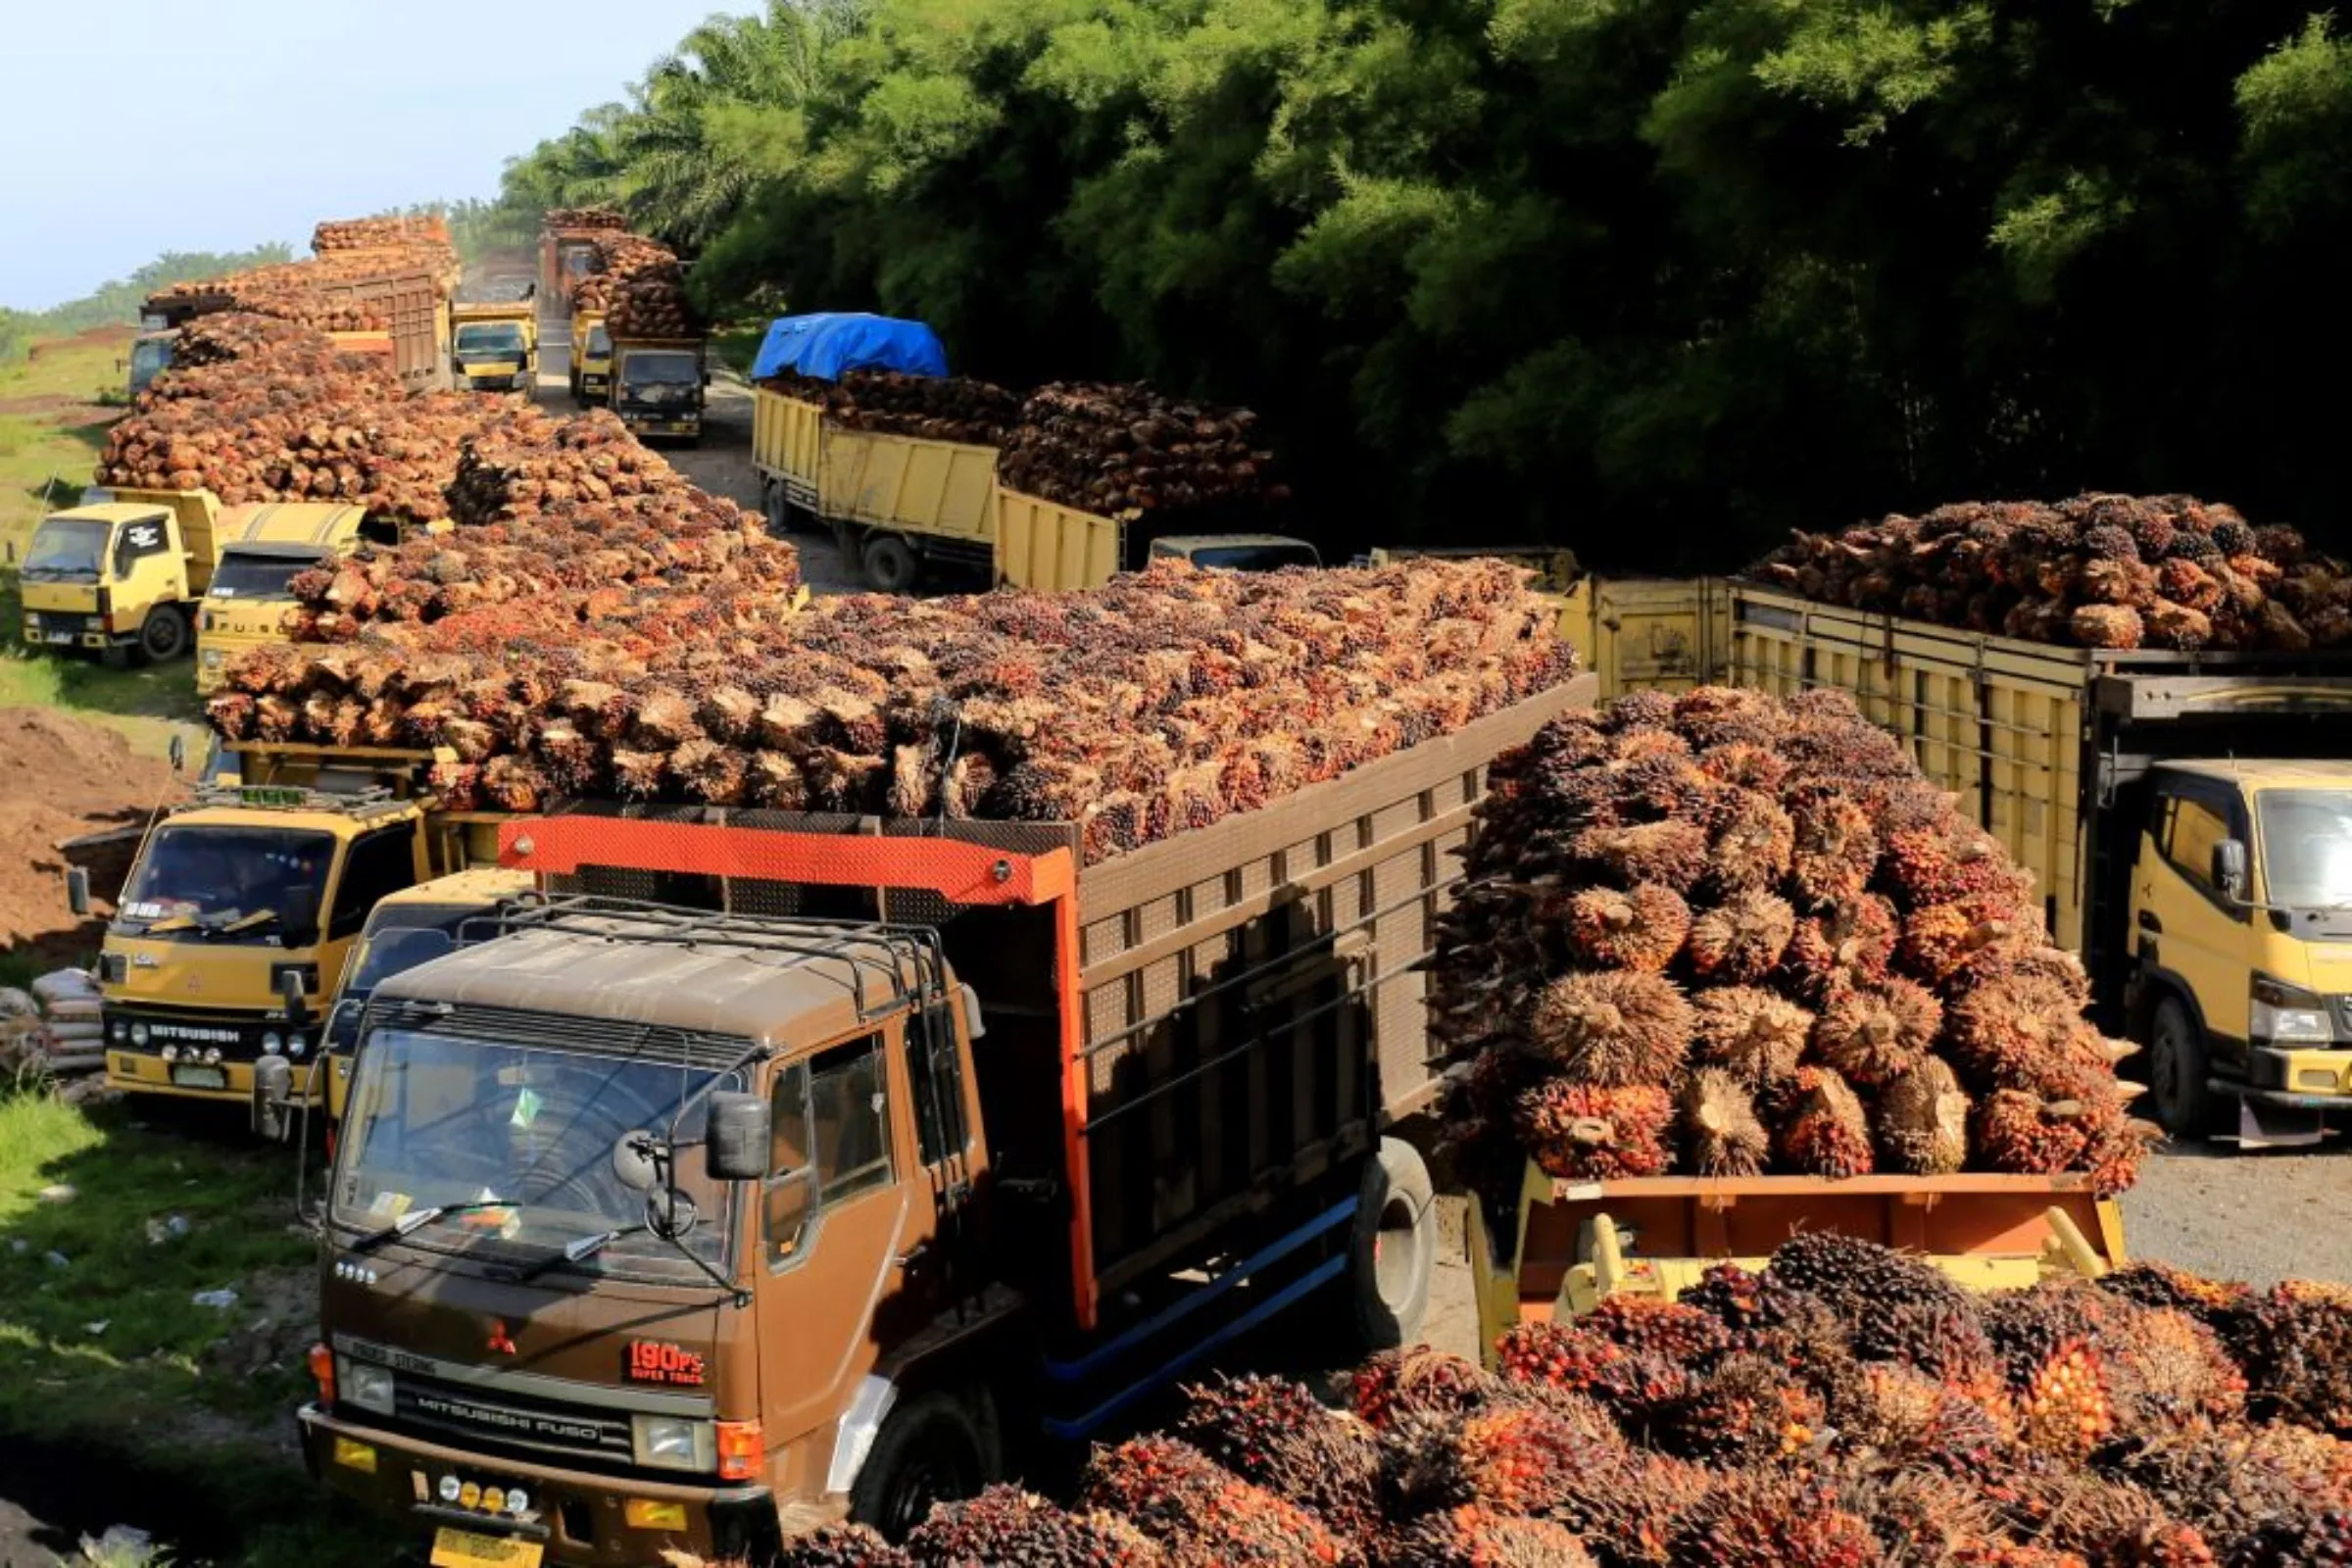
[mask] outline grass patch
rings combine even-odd
[[[78,499],[79,487],[87,483],[104,441],[110,410],[99,401],[104,390],[121,388],[131,333],[126,327],[119,338],[86,337],[37,344],[27,360],[0,368],[0,548],[13,543],[20,555],[44,512]]]
[[[95,1523],[65,1517],[74,1505],[69,1480],[12,1494],[57,1524],[96,1531],[111,1522],[133,1522],[172,1547],[174,1561],[269,1564],[381,1559],[386,1533],[333,1518],[285,1443],[286,1414],[310,1387],[303,1354],[315,1335],[315,1245],[293,1225],[294,1153],[247,1141],[233,1112],[165,1117],[172,1108],[135,1102],[85,1111],[26,1087],[0,1091],[0,1449],[23,1447],[12,1470],[49,1454],[97,1457],[116,1484],[126,1471],[137,1483],[114,1493],[114,1518]],[[197,1292],[234,1289],[240,1298],[226,1310],[193,1304]]]
[[[766,317],[728,323],[710,334],[710,343],[712,359],[742,374],[748,375],[759,349],[766,334],[770,321]]]

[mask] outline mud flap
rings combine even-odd
[[[2241,1150],[2315,1147],[2328,1137],[2322,1108],[2308,1102],[2308,1097],[2273,1096],[2237,1091],[2234,1096],[2237,1111],[2234,1141]],[[2216,1081],[2208,1086],[2217,1094],[2231,1094],[2231,1087]]]

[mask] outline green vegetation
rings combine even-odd
[[[174,282],[211,277],[248,268],[292,260],[292,249],[282,243],[262,245],[244,253],[167,253],[123,278],[107,282],[85,297],[35,313],[0,308],[0,366],[22,358],[27,347],[37,339],[70,336],[99,327],[135,325],[143,300],[156,291]]]
[[[0,1090],[0,1446],[33,1445],[18,1462],[68,1467],[99,1454],[120,1514],[180,1543],[175,1560],[269,1564],[365,1560],[362,1536],[330,1523],[290,1447],[284,1416],[309,1388],[304,1356],[315,1327],[314,1248],[291,1223],[295,1158],[287,1149],[252,1145],[232,1119],[180,1119],[176,1130],[137,1125],[157,1112],[122,1104],[88,1112],[24,1086]],[[55,1500],[12,1468],[28,1490],[14,1495],[37,1508]],[[199,1292],[237,1291],[227,1308],[195,1304]]]
[[[1781,534],[1963,495],[2195,488],[2266,517],[2323,521],[2334,497],[2332,402],[2308,391],[2352,344],[2330,265],[2352,226],[2352,189],[2336,176],[2352,139],[2352,48],[2335,21],[2295,7],[2164,7],[2145,0],[1710,0],[1667,8],[1601,0],[773,0],[762,17],[710,20],[626,92],[509,167],[504,200],[518,221],[548,206],[608,202],[697,258],[693,283],[717,317],[781,296],[798,308],[877,309],[931,320],[961,369],[1010,382],[1125,373],[1260,409],[1314,519],[1349,518],[1348,545],[1429,530],[1567,543],[1624,565],[1726,565]]]

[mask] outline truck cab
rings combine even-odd
[[[220,505],[209,493],[124,491],[85,491],[86,504],[51,514],[38,524],[19,568],[24,641],[30,646],[98,653],[110,662],[168,662],[189,651],[193,603],[208,588],[216,554],[214,531]]]
[[[602,313],[583,310],[574,314],[571,326],[570,391],[576,407],[604,406],[611,394],[612,362],[612,340]]]
[[[332,1488],[435,1539],[435,1557],[491,1546],[478,1560],[624,1564],[684,1548],[707,1558],[767,1561],[786,1512],[810,1520],[852,1512],[903,1533],[939,1497],[976,1491],[999,1467],[986,1417],[948,1396],[1001,1342],[1013,1298],[985,1289],[960,1213],[990,1179],[970,1052],[977,1011],[927,934],[914,928],[683,911],[574,900],[513,910],[499,934],[387,979],[370,998],[329,1186],[316,1400],[299,1413],[309,1464]],[[910,1412],[933,1442],[905,1442]]]
[[[171,366],[176,333],[170,330],[144,331],[133,340],[128,361],[126,385],[129,396],[134,399],[149,386],[162,371]]]
[[[320,1033],[320,1059],[332,1061],[325,1102],[329,1118],[339,1119],[344,1111],[362,1019],[368,1000],[383,981],[456,950],[469,922],[493,918],[502,903],[529,895],[533,880],[522,873],[484,868],[460,871],[388,894],[370,912],[350,955]]]
[[[459,388],[487,391],[529,391],[535,386],[537,360],[535,307],[527,302],[461,305],[456,311],[452,343],[452,374]]]
[[[1322,564],[1318,551],[1311,543],[1295,537],[1271,534],[1237,533],[1229,534],[1166,535],[1152,540],[1149,553],[1153,560],[1184,560],[1198,566],[1248,571],[1270,571],[1292,566],[1318,567]]]
[[[140,847],[101,948],[99,962],[109,1085],[124,1092],[241,1103],[250,1092],[256,1063],[276,1056],[293,1065],[300,1090],[308,1095],[320,1025],[370,912],[386,897],[467,862],[467,820],[444,811],[416,787],[435,757],[422,754],[257,746],[240,747],[183,807],[158,819]]]
[[[268,504],[233,510],[222,517],[220,558],[198,609],[196,688],[201,697],[219,690],[226,662],[249,648],[289,639],[285,621],[297,603],[288,586],[298,573],[350,553],[371,531],[363,508],[331,504]]]
[[[2186,1135],[2212,1130],[2216,1111],[2234,1107],[2237,1135],[2252,1144],[2316,1140],[2326,1111],[2352,1108],[2352,760],[2167,760],[2152,770],[2129,906],[2133,977],[2128,1006],[2148,1049],[2152,1108],[2169,1132]]]
[[[669,438],[695,445],[701,433],[708,376],[702,340],[614,340],[610,404],[626,427],[641,439]]]

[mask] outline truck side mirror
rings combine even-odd
[[[2243,842],[2233,839],[2226,839],[2214,845],[2212,852],[2211,879],[2216,887],[2232,903],[2243,903],[2248,881],[2248,862],[2246,847]]]
[[[67,902],[71,912],[77,917],[87,917],[91,910],[91,899],[89,875],[85,868],[75,867],[68,869],[66,876]]]
[[[711,1180],[728,1182],[758,1180],[766,1176],[771,1126],[769,1104],[763,1097],[748,1093],[720,1092],[710,1096],[706,1152],[707,1174]]]
[[[256,1061],[251,1094],[251,1127],[257,1136],[272,1142],[283,1142],[290,1134],[293,1119],[289,1116],[292,1070],[290,1062],[282,1056],[269,1054]]]
[[[184,736],[175,732],[171,736],[168,749],[169,763],[172,771],[176,773],[184,770],[186,753]]]
[[[298,967],[289,964],[279,973],[279,996],[285,1009],[289,1024],[299,1026],[307,1021],[308,1016],[302,973]]]

